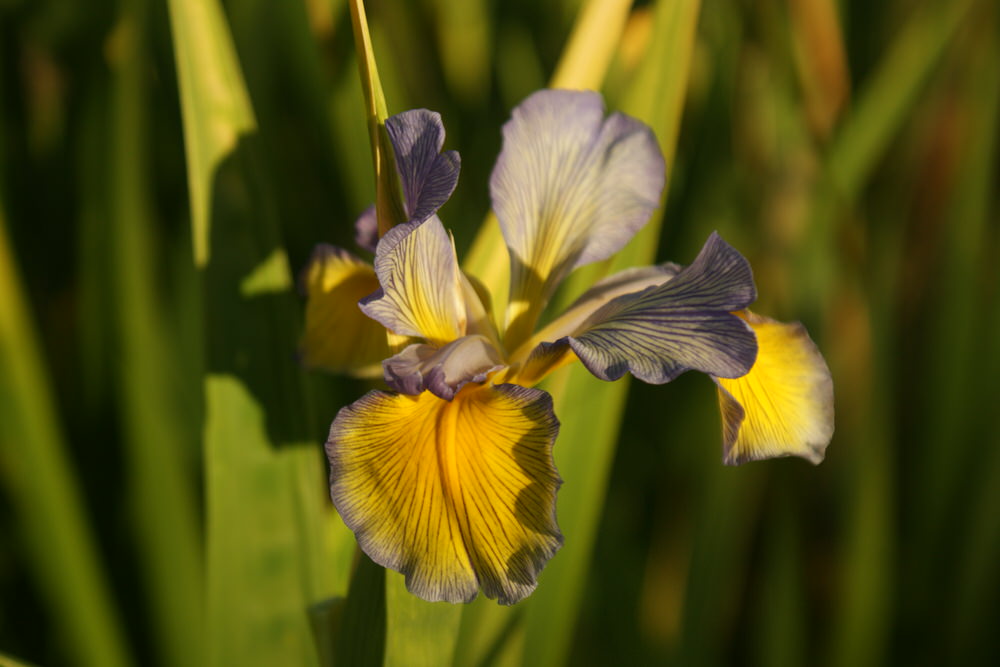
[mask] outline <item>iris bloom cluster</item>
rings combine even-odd
[[[598,93],[545,89],[524,100],[503,128],[503,147],[490,178],[490,195],[510,257],[509,301],[502,328],[494,321],[488,293],[461,270],[450,235],[436,214],[456,187],[461,159],[454,151],[441,152],[445,133],[439,115],[423,109],[389,117],[385,125],[394,149],[407,220],[378,238],[373,209],[358,221],[358,243],[374,251],[374,266],[337,247],[319,246],[303,276],[308,299],[302,353],[306,365],[366,377],[380,372],[391,391],[372,391],[338,413],[327,440],[332,501],[364,551],[377,563],[405,574],[408,590],[428,601],[470,602],[480,591],[504,604],[517,603],[534,589],[539,572],[563,543],[556,519],[556,494],[561,482],[550,453],[559,427],[549,394],[533,386],[554,369],[578,359],[598,378],[612,382],[627,373],[652,384],[667,383],[689,369],[705,373],[717,383],[723,419],[724,461],[730,463],[792,454],[819,463],[832,433],[832,386],[825,362],[801,325],[776,322],[745,310],[757,297],[750,267],[745,258],[713,232],[691,265],[668,264],[625,270],[598,282],[562,313],[538,329],[541,313],[561,282],[576,267],[606,259],[621,249],[652,216],[664,184],[665,164],[651,129],[623,113],[606,115]]]

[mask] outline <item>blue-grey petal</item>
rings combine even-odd
[[[372,253],[375,253],[379,237],[376,210],[373,203],[355,220],[355,242],[357,246]]]
[[[580,327],[593,313],[616,297],[641,291],[649,287],[661,285],[675,276],[682,269],[679,265],[669,262],[658,265],[629,268],[616,273],[601,280],[575,300],[568,308],[537,333],[528,344],[532,349],[537,342],[554,341],[579,331]],[[527,348],[515,351],[511,361],[521,361],[523,353],[531,353],[531,349]]]
[[[746,308],[757,297],[749,264],[738,252],[713,233],[694,262],[664,284],[635,293],[617,297],[598,310],[580,327],[581,331],[565,339],[587,368],[600,379],[614,380],[629,372],[639,379],[656,384],[668,382],[690,368],[719,377],[734,378],[746,374],[753,365],[757,352],[757,340],[749,325],[731,312]]]
[[[492,372],[502,369],[504,365],[497,350],[487,338],[478,335],[463,337],[441,348],[423,344],[410,345],[397,355],[383,361],[383,370],[386,383],[394,390],[404,394],[415,395],[427,390],[445,400],[452,400],[457,392],[467,383],[484,382]]]
[[[418,109],[403,112],[386,119],[385,126],[394,148],[397,168],[400,176],[408,220],[420,222],[430,217],[446,202],[456,187],[460,169],[460,155],[455,151],[441,152],[445,137],[445,130],[439,114],[425,109]]]

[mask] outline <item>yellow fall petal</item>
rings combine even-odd
[[[533,591],[539,571],[563,543],[555,518],[555,497],[560,481],[550,455],[558,427],[547,393],[511,385],[467,387],[448,402],[427,392],[414,396],[374,391],[341,411],[331,428],[326,450],[331,464],[331,494],[338,510],[364,550],[376,563],[404,573],[408,590],[427,601],[470,602],[480,589],[503,604],[515,603]]]
[[[734,466],[747,461],[784,456],[800,456],[815,464],[820,463],[833,433],[833,395],[832,380],[825,361],[803,326],[798,323],[783,323],[745,311],[738,314],[749,323],[757,336],[758,354],[755,364],[746,375],[735,379],[716,378],[724,428],[724,462]]]
[[[384,329],[379,323],[364,315],[358,306],[358,301],[378,289],[379,284],[372,266],[343,250],[330,246],[322,245],[317,248],[303,274],[302,281],[307,297],[304,330],[300,345],[301,361],[307,367],[364,377],[382,376],[381,360],[390,356]]]

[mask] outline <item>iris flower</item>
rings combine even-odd
[[[427,601],[470,602],[480,590],[502,604],[514,604],[535,589],[538,573],[564,542],[556,520],[556,495],[561,482],[551,455],[559,426],[549,394],[533,386],[553,369],[578,359],[599,379],[613,381],[628,373],[650,384],[665,384],[687,370],[701,371],[716,381],[723,418],[725,463],[793,454],[818,463],[832,434],[832,387],[826,364],[800,324],[782,324],[746,311],[757,295],[747,259],[713,233],[691,265],[668,264],[625,270],[598,282],[560,315],[538,328],[543,310],[562,280],[575,268],[613,256],[648,221],[660,200],[666,166],[650,128],[620,112],[606,116],[598,93],[545,89],[524,100],[503,128],[503,147],[490,179],[491,198],[510,257],[509,305],[501,328],[493,321],[488,293],[460,269],[452,240],[436,213],[456,187],[461,160],[455,151],[442,152],[445,131],[438,114],[425,110],[408,111],[387,119],[386,127],[394,149],[407,220],[378,238],[371,208],[358,220],[359,243],[375,250],[373,266],[338,248],[320,246],[303,275],[308,299],[302,353],[306,365],[365,377],[380,371],[391,391],[372,391],[338,412],[326,443],[333,503],[363,550],[377,563],[405,574],[407,589]]]

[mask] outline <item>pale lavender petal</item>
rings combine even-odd
[[[682,269],[680,265],[668,262],[664,264],[626,269],[598,281],[560,315],[541,330],[529,341],[526,348],[514,353],[511,361],[521,361],[521,353],[532,352],[531,348],[539,342],[558,340],[579,331],[581,326],[593,313],[616,297],[641,291],[649,287],[661,285],[675,276]]]
[[[448,199],[456,187],[460,168],[460,155],[455,151],[441,152],[445,137],[445,131],[439,113],[424,109],[417,109],[403,112],[386,119],[385,126],[394,148],[397,168],[401,180],[405,206],[409,221],[423,221],[435,213]]]
[[[401,393],[415,395],[427,390],[445,400],[452,400],[457,392],[466,384],[484,382],[490,374],[505,367],[498,352],[488,339],[482,336],[465,336],[441,348],[423,344],[410,345],[397,355],[383,361],[384,378],[390,388]]]
[[[465,333],[466,319],[461,275],[451,239],[438,218],[433,216],[425,222],[411,222],[395,226],[381,238],[377,247],[374,266],[381,288],[358,303],[364,313],[398,335],[422,337],[433,344],[440,346],[459,338]]]
[[[512,302],[527,297],[546,300],[560,280],[574,267],[607,258],[619,250],[647,222],[659,202],[665,175],[664,161],[652,131],[641,122],[617,112],[605,119],[602,99],[597,92],[546,90],[533,94],[513,111],[511,120],[503,127],[504,145],[490,179],[493,206],[512,257]]]
[[[566,341],[589,370],[600,379],[614,380],[629,372],[639,379],[656,384],[668,382],[690,368],[721,377],[732,378],[747,374],[757,355],[756,337],[750,327],[731,312],[743,309],[754,301],[756,294],[749,263],[734,249],[713,233],[694,262],[664,284],[635,293],[617,297],[596,311],[580,328],[580,332],[568,337]]]
[[[355,242],[357,246],[372,253],[375,253],[379,237],[376,211],[374,203],[366,209],[355,221]]]

